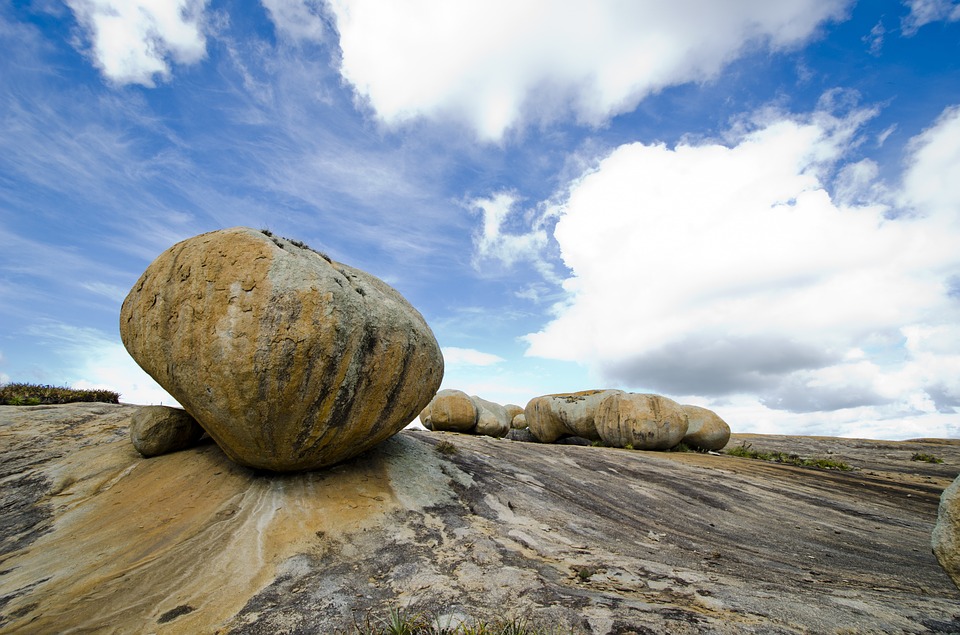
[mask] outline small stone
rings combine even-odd
[[[157,406],[144,406],[138,409],[131,418],[130,432],[131,440],[136,450],[145,457],[153,457],[173,452],[194,446],[204,434],[204,430],[191,415],[182,409],[156,405]]]

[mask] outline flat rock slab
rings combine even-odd
[[[355,459],[322,473],[280,475],[259,473],[232,463],[213,443],[149,460],[138,455],[126,436],[134,405],[76,404],[0,409],[0,633],[281,633],[352,632],[354,624],[385,619],[392,607],[444,617],[492,620],[515,617],[577,633],[916,633],[960,631],[960,595],[931,553],[930,540],[940,494],[960,471],[960,444],[956,441],[889,442],[805,437],[734,435],[731,446],[746,442],[756,449],[832,458],[859,468],[852,472],[823,471],[726,456],[537,444],[450,433],[405,431]],[[944,458],[942,465],[910,461],[916,451]],[[443,440],[457,448],[451,455],[434,449]]]

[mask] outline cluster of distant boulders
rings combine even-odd
[[[441,390],[420,414],[420,422],[429,430],[459,432],[552,443],[571,438],[577,438],[611,447],[628,447],[646,450],[668,450],[682,443],[691,448],[710,451],[720,450],[728,443],[731,432],[729,427],[713,410],[691,405],[682,405],[664,396],[609,389],[539,396],[529,401],[525,408],[513,405],[503,406],[457,390]],[[525,434],[510,431],[524,429],[529,431]]]
[[[523,407],[511,404],[502,405],[474,396],[470,396],[459,390],[446,389],[439,391],[419,416],[420,423],[429,430],[452,431],[497,437],[506,436],[513,426],[514,419],[524,413]]]
[[[440,346],[422,316],[399,293],[374,276],[332,260],[302,244],[275,236],[269,232],[240,227],[203,234],[173,245],[150,264],[123,302],[120,318],[120,338],[135,361],[176,399],[232,460],[249,467],[277,471],[311,470],[329,466],[361,453],[403,429],[427,405],[438,389],[444,372]],[[148,436],[134,436],[135,444],[153,453]],[[147,424],[155,438],[164,436]]]

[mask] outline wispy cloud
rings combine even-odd
[[[488,353],[473,349],[456,347],[443,347],[442,352],[445,364],[453,366],[459,365],[478,366],[488,366],[506,361],[505,359],[494,354]]]
[[[909,36],[915,35],[918,30],[925,25],[939,21],[951,22],[960,20],[960,4],[949,0],[905,0],[904,4],[910,9],[909,14],[902,19],[901,26],[904,35]]]
[[[55,348],[61,365],[57,373],[58,377],[47,379],[53,383],[65,383],[72,387],[104,389],[118,391],[121,395],[121,401],[128,403],[178,405],[176,401],[139,367],[118,340],[109,337],[97,329],[75,326],[51,320],[46,320],[29,329],[27,334],[32,337],[36,346]],[[48,370],[48,378],[55,373]]]

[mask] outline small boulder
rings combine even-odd
[[[522,412],[516,415],[515,415],[511,423],[511,427],[514,429],[527,429],[528,427],[525,414]]]
[[[449,389],[445,389],[438,392],[420,414],[420,421],[428,430],[441,431],[470,432],[476,426],[479,412],[476,403],[464,391]]]
[[[512,404],[506,404],[503,406],[507,413],[508,420],[512,423],[512,422],[518,414],[524,413],[524,408],[518,405]]]
[[[956,586],[960,589],[960,476],[941,494],[938,512],[938,518],[932,534],[932,550],[940,564],[948,574]]]
[[[205,432],[193,417],[183,409],[164,406],[143,406],[133,414],[129,430],[132,443],[137,451],[145,457],[152,457],[169,453],[195,446]]]
[[[520,429],[516,428],[512,428],[507,434],[505,438],[512,441],[531,442],[536,443],[540,441],[532,434],[528,428]]]
[[[605,396],[596,409],[596,431],[605,444],[614,447],[623,447],[630,446],[638,450],[664,450],[674,447],[682,441],[687,432],[688,427],[687,416],[682,406],[674,401],[660,395],[619,392]]]
[[[580,392],[555,394],[536,397],[529,402],[525,409],[525,421],[532,433],[542,442],[551,443],[564,436],[578,436],[594,441],[600,439],[594,420],[598,405],[605,397],[615,394],[622,394],[621,390],[589,390]]]
[[[731,433],[729,425],[714,412],[708,409],[691,405],[683,405],[682,409],[686,412],[688,420],[688,428],[682,442],[692,448],[710,451],[718,451],[724,448],[728,443]]]
[[[231,459],[249,467],[277,471],[313,470],[333,465],[365,451],[400,431],[424,408],[439,387],[444,372],[440,346],[421,315],[399,293],[374,276],[332,260],[306,246],[250,228],[236,227],[196,236],[172,246],[150,264],[123,302],[120,317],[120,338],[135,361],[193,415]]]

